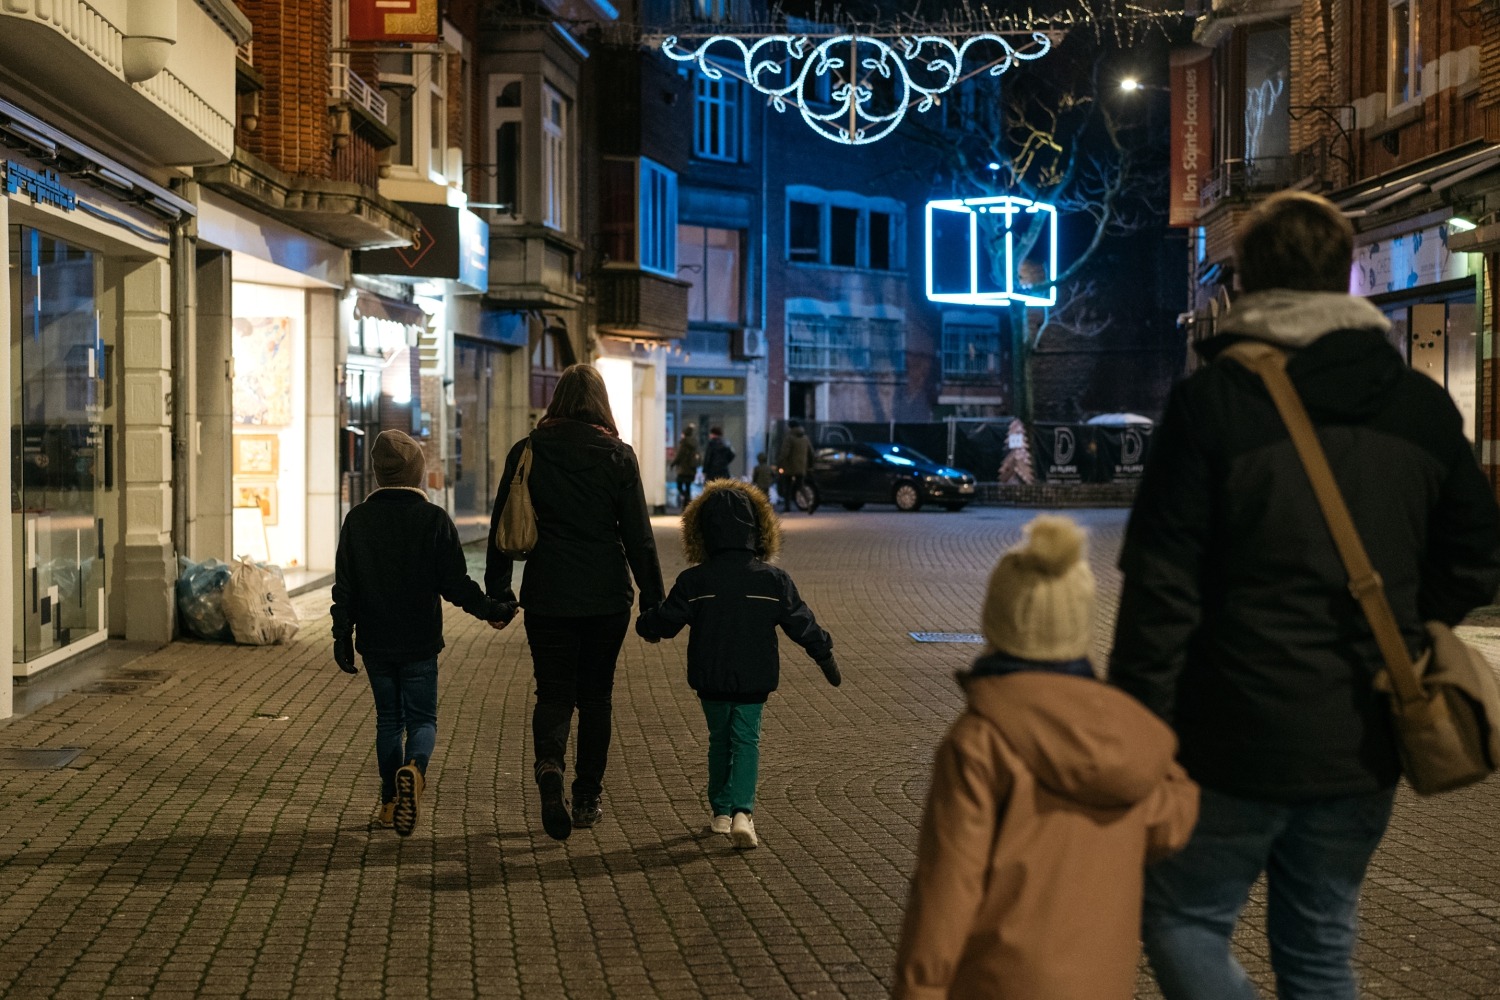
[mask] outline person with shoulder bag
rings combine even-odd
[[[579,364],[564,370],[542,422],[508,454],[493,508],[484,585],[489,595],[503,601],[515,600],[510,579],[517,555],[502,527],[513,482],[519,478],[527,491],[535,527],[535,543],[527,550],[519,600],[536,682],[536,701],[532,717],[535,779],[540,793],[543,828],[552,839],[565,840],[575,828],[591,827],[602,817],[601,797],[611,735],[612,693],[617,660],[630,620],[636,584],[642,611],[662,603],[664,587],[637,459],[631,447],[620,440],[602,378],[592,366]],[[564,795],[565,756],[575,710],[578,717],[571,809]],[[516,474],[526,455],[531,465],[523,477]]]
[[[1179,760],[1202,788],[1199,823],[1183,852],[1148,869],[1142,923],[1144,949],[1166,1000],[1248,1000],[1259,995],[1228,945],[1253,883],[1266,875],[1269,953],[1281,999],[1356,1000],[1352,961],[1359,895],[1367,866],[1387,827],[1405,749],[1392,716],[1399,708],[1384,690],[1405,659],[1418,662],[1428,655],[1430,621],[1449,628],[1494,597],[1500,582],[1500,512],[1447,390],[1407,365],[1388,340],[1389,321],[1370,302],[1348,294],[1354,232],[1336,207],[1316,194],[1284,192],[1262,201],[1243,218],[1234,246],[1241,293],[1211,339],[1197,346],[1209,362],[1173,389],[1130,519],[1119,562],[1124,575],[1109,679],[1167,721],[1179,736]],[[1317,488],[1263,370],[1246,367],[1241,343],[1272,356],[1301,404],[1332,483]],[[1332,493],[1341,497],[1370,571],[1350,562],[1321,501]],[[1371,603],[1377,590],[1385,595],[1389,617]]]

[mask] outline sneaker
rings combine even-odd
[[[710,833],[716,834],[727,835],[731,833],[732,825],[732,817],[725,814],[716,814],[712,818],[708,828]]]
[[[419,817],[420,808],[419,803],[424,787],[424,777],[413,760],[396,771],[396,799],[392,806],[392,823],[398,835],[405,837],[411,835]]]
[[[595,797],[575,797],[571,815],[571,820],[573,828],[589,828],[596,824],[602,817],[602,811],[599,798]]]
[[[391,829],[394,823],[395,800],[388,802],[382,802],[377,808],[370,821],[370,829]]]
[[[741,849],[749,849],[758,847],[758,839],[751,814],[745,812],[741,812],[734,815],[731,822],[730,835],[734,847]]]
[[[549,768],[537,774],[537,782],[541,800],[543,826],[548,836],[555,840],[566,840],[569,836],[573,826],[568,807],[563,795],[563,774],[554,768]]]

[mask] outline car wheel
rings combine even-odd
[[[900,511],[915,511],[919,509],[922,502],[920,494],[915,484],[908,482],[901,482],[895,488],[893,495],[894,503]]]
[[[797,490],[794,497],[795,504],[801,511],[809,511],[815,508],[820,501],[815,487],[809,483],[803,483]]]
[[[963,510],[967,506],[966,502],[951,502],[944,504],[945,509],[951,512],[958,512]]]
[[[853,511],[857,511],[863,508],[865,502],[857,502],[850,501],[842,503],[842,505],[846,510]]]

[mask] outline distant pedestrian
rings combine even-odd
[[[643,611],[660,603],[664,589],[637,459],[631,447],[619,438],[603,379],[591,365],[576,364],[563,371],[542,422],[508,454],[493,508],[484,585],[491,596],[510,601],[513,561],[492,542],[520,459],[528,440],[533,450],[528,489],[537,520],[538,540],[526,559],[520,597],[536,686],[536,702],[532,716],[535,776],[546,834],[557,840],[567,839],[574,828],[592,827],[602,816],[601,797],[611,735],[613,685],[618,656],[630,623],[634,578]],[[571,811],[562,791],[566,750],[575,709],[578,721]]]
[[[671,463],[675,472],[679,508],[685,509],[691,499],[693,483],[696,477],[700,462],[700,454],[694,425],[688,423],[679,440]]]
[[[1198,791],[1173,758],[1177,744],[1169,728],[1129,697],[1096,680],[1088,658],[1096,596],[1081,529],[1069,519],[1043,515],[1028,524],[1024,543],[1003,556],[991,575],[981,617],[987,649],[960,678],[968,705],[939,746],[919,840],[917,862],[897,955],[893,995],[899,1000],[966,998],[994,1000],[1128,1000],[1133,996],[1140,953],[1138,931],[1145,863],[1183,846],[1194,823]]]
[[[799,492],[809,476],[813,449],[800,421],[794,419],[787,422],[787,432],[781,442],[778,452],[777,464],[781,469],[783,478],[781,499],[783,512],[790,512]],[[818,505],[815,494],[807,505],[807,513],[813,513]]]
[[[685,625],[691,629],[687,656],[688,682],[699,696],[709,730],[707,797],[711,808],[710,832],[729,835],[736,848],[753,848],[759,845],[753,819],[758,771],[761,720],[765,702],[779,685],[778,627],[807,651],[834,687],[842,683],[830,636],[819,626],[788,574],[768,562],[779,550],[779,526],[765,494],[737,480],[711,481],[682,516],[682,537],[690,567],[680,574],[663,605],[638,617],[635,630],[649,641],[675,637]]]
[[[514,617],[515,604],[489,599],[468,575],[456,528],[443,508],[429,502],[422,483],[425,464],[420,444],[402,431],[388,429],[378,435],[370,453],[378,488],[346,515],[338,541],[332,611],[335,663],[347,673],[356,674],[355,651],[363,657],[376,708],[376,750],[382,797],[372,824],[409,836],[418,820],[427,769],[435,747],[437,711],[437,655],[443,647],[441,597],[501,629]]]
[[[765,494],[769,497],[777,475],[776,467],[768,463],[766,452],[757,452],[757,463],[752,472],[751,482]]]
[[[731,446],[723,437],[721,428],[713,425],[709,432],[709,437],[704,453],[702,463],[705,482],[721,479],[731,478],[730,467],[736,456]]]
[[[1148,870],[1143,925],[1146,952],[1166,1000],[1247,1000],[1257,995],[1229,942],[1253,884],[1265,872],[1268,949],[1280,997],[1355,1000],[1357,989],[1351,964],[1361,883],[1387,825],[1400,768],[1387,701],[1371,684],[1384,665],[1289,434],[1260,377],[1220,353],[1238,340],[1260,341],[1287,353],[1286,371],[1309,412],[1342,493],[1412,652],[1421,651],[1424,619],[1452,624],[1493,598],[1500,580],[1500,516],[1453,402],[1442,386],[1409,367],[1386,339],[1390,323],[1370,302],[1347,294],[1354,233],[1337,207],[1312,193],[1286,192],[1261,201],[1241,222],[1234,249],[1242,294],[1199,349],[1208,363],[1174,388],[1153,445],[1119,558],[1124,580],[1110,670],[1111,680],[1175,727],[1185,768],[1203,787],[1201,822],[1184,852]]]

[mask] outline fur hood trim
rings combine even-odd
[[[698,497],[691,501],[682,516],[681,530],[685,556],[691,564],[703,563],[711,554],[702,524],[705,503],[717,494],[740,493],[746,498],[755,515],[758,529],[758,541],[755,556],[769,562],[779,553],[781,538],[778,518],[767,496],[758,488],[738,480],[720,479],[708,482]]]

